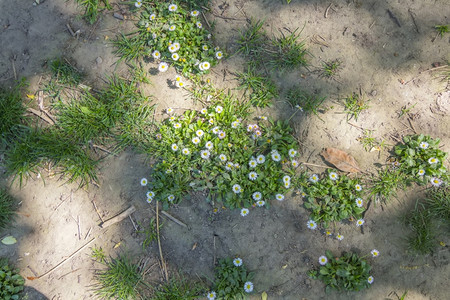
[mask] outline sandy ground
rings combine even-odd
[[[302,36],[311,54],[309,70],[300,69],[290,73],[273,73],[273,78],[284,91],[295,84],[300,84],[306,89],[328,97],[324,104],[329,109],[319,117],[298,114],[290,121],[301,144],[302,160],[323,165],[319,152],[325,147],[337,147],[352,154],[364,170],[375,171],[374,163],[384,163],[388,153],[366,152],[358,140],[362,128],[376,129],[375,136],[393,146],[402,135],[412,134],[413,130],[405,118],[399,119],[398,114],[402,107],[414,105],[412,123],[417,132],[441,138],[444,151],[450,152],[450,92],[447,85],[435,78],[435,73],[428,71],[434,62],[450,61],[449,35],[435,38],[434,25],[450,23],[447,0],[425,1],[402,0],[394,1],[333,1],[294,1],[289,6],[279,1],[212,0],[212,13],[206,13],[209,22],[216,21],[214,36],[220,47],[231,53],[235,50],[239,31],[250,18],[264,19],[268,34],[279,35],[279,30],[303,28]],[[179,270],[195,277],[212,277],[214,262],[217,258],[239,255],[256,275],[254,281],[257,294],[266,291],[271,299],[396,299],[407,290],[407,299],[448,299],[448,283],[450,272],[448,247],[439,248],[431,256],[415,257],[407,255],[403,239],[407,231],[398,218],[422,195],[414,191],[399,191],[399,200],[369,208],[363,233],[350,225],[341,224],[335,229],[346,237],[340,242],[307,229],[308,212],[303,209],[301,197],[294,195],[279,203],[274,203],[270,210],[258,210],[243,219],[237,211],[221,210],[215,214],[200,193],[168,211],[189,226],[185,228],[164,219],[162,247],[171,270]],[[110,157],[102,162],[99,173],[100,186],[79,189],[43,172],[44,180],[32,177],[22,189],[13,184],[10,191],[21,202],[20,215],[12,229],[1,232],[0,236],[11,234],[19,240],[14,246],[0,245],[0,254],[15,260],[23,276],[36,276],[44,273],[94,238],[87,248],[55,271],[40,279],[26,282],[28,299],[92,299],[93,270],[99,267],[89,256],[92,246],[102,247],[108,254],[131,253],[138,259],[148,259],[148,265],[155,265],[148,277],[155,282],[163,277],[157,264],[159,256],[156,244],[142,251],[143,235],[137,234],[132,222],[146,224],[154,214],[154,207],[145,203],[145,191],[139,184],[140,178],[147,176],[151,167],[145,159],[129,150],[116,157]],[[63,55],[88,75],[87,82],[93,86],[100,86],[107,75],[124,72],[126,66],[113,64],[117,60],[108,41],[117,33],[129,31],[133,23],[114,19],[111,12],[103,14],[99,22],[90,27],[79,18],[79,12],[73,1],[46,1],[36,6],[32,2],[5,0],[0,3],[0,84],[6,87],[12,84],[15,77],[26,76],[30,82],[30,92],[36,92],[43,75],[48,71],[46,61]],[[328,249],[337,254],[343,251],[369,252],[376,247],[382,255],[372,262],[375,281],[370,289],[357,293],[334,293],[325,295],[323,283],[308,278],[307,271],[317,264],[317,258]],[[151,76],[152,85],[144,86],[145,92],[154,96],[159,114],[166,107],[183,108],[194,107],[185,92],[168,88],[167,80],[174,77],[174,70],[159,76]],[[236,83],[231,73],[242,70],[242,58],[235,56],[218,65],[209,76],[218,87],[234,87]],[[349,125],[343,112],[342,99],[355,91],[370,100],[370,108]],[[278,118],[289,118],[294,112],[285,102],[282,94],[273,107],[255,112]],[[101,221],[113,216],[133,204],[137,209],[132,217],[106,229],[99,228]],[[318,76],[322,62],[336,59],[343,63],[335,80]],[[66,24],[81,32],[78,38],[69,35]],[[114,12],[128,13],[127,6],[114,4]],[[11,179],[3,176],[0,183],[7,186]],[[450,245],[449,235],[438,238]],[[394,15],[397,21],[389,15],[388,10]]]

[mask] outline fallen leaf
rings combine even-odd
[[[26,97],[32,100],[35,98],[35,95],[29,94],[25,95],[28,96]]]
[[[118,248],[121,244],[121,242],[117,242],[119,243],[115,244],[114,249]]]
[[[195,250],[197,246],[197,243],[195,243],[192,248],[191,251]]]
[[[263,300],[267,300],[268,295],[266,294],[268,293],[264,292],[261,294],[261,299]]]
[[[353,173],[359,172],[360,170],[356,161],[352,156],[341,150],[334,148],[326,148],[320,153],[326,161],[332,164],[341,171]]]
[[[12,245],[16,243],[17,242],[16,238],[15,238],[12,236],[8,236],[4,238],[3,238],[1,242],[6,245]]]
[[[284,265],[283,264],[282,269],[286,269],[288,265],[286,265],[288,264]]]

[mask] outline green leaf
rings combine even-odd
[[[16,238],[15,238],[12,236],[8,236],[4,238],[0,241],[4,244],[7,245],[12,245],[16,243],[17,242]]]
[[[343,277],[348,277],[350,274],[351,273],[347,270],[343,269],[338,269],[336,272],[337,275]]]

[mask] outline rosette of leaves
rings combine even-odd
[[[25,279],[17,272],[19,271],[10,267],[7,259],[2,258],[0,261],[0,298],[6,300],[14,300],[21,299],[20,295],[24,288]]]
[[[243,264],[240,266],[235,266],[231,258],[226,258],[218,261],[218,266],[216,267],[215,274],[214,290],[216,293],[218,299],[245,299],[246,293],[244,289],[244,284],[248,281],[252,281],[254,274],[247,272],[245,265]]]
[[[163,207],[168,208],[168,197],[174,194],[176,203],[189,191],[206,191],[208,195],[207,200],[215,199],[229,208],[251,207],[254,203],[252,196],[254,192],[260,192],[264,200],[274,198],[276,194],[283,194],[287,192],[282,180],[283,176],[288,175],[294,176],[293,168],[285,167],[282,161],[288,162],[288,150],[295,147],[295,139],[290,135],[291,131],[289,126],[282,122],[260,121],[257,129],[261,134],[257,137],[255,131],[247,130],[247,125],[240,121],[246,115],[246,111],[238,101],[231,97],[226,97],[207,109],[203,113],[195,111],[186,111],[182,116],[172,116],[161,123],[158,128],[158,138],[155,139],[149,152],[152,156],[161,157],[155,165],[152,175],[153,180],[149,184],[157,199],[163,202]],[[250,167],[249,162],[260,155],[265,155],[265,160],[254,167]],[[207,142],[212,143],[212,148],[208,150],[210,154],[207,159],[201,158],[201,151],[205,151]],[[271,157],[271,153],[276,150],[280,156],[280,161],[274,161]],[[199,138],[196,134],[200,129],[203,133],[197,144],[193,142],[193,138]],[[249,172],[254,172],[258,174],[255,180],[249,180]],[[237,183],[241,188],[240,193],[235,193],[232,188]],[[183,153],[184,149],[189,149],[188,153]],[[223,132],[224,136],[220,137],[219,132]],[[172,150],[175,143],[177,150]],[[219,105],[222,109],[217,113]]]
[[[215,66],[219,60],[216,56],[218,49],[214,45],[211,38],[211,34],[203,27],[199,11],[194,12],[184,8],[184,6],[174,2],[155,1],[154,3],[143,3],[140,19],[137,24],[138,30],[138,38],[135,40],[145,49],[146,55],[150,56],[157,49],[160,53],[160,60],[171,63],[176,69],[186,75],[194,73],[207,73],[208,70],[199,70],[199,64],[206,61],[210,63],[211,67]],[[169,51],[169,46],[179,42],[180,48],[174,52]],[[169,11],[169,4],[177,4],[177,11]],[[173,60],[172,53],[177,53],[179,57],[177,60]]]
[[[326,252],[327,263],[319,268],[319,270],[309,270],[309,276],[314,279],[318,279],[322,281],[326,284],[326,292],[328,292],[332,289],[352,291],[358,291],[370,286],[368,279],[370,275],[371,266],[362,258],[357,255],[358,254],[348,252],[343,254],[341,257],[335,257],[328,249]]]
[[[306,199],[304,203],[305,208],[311,211],[310,218],[318,223],[321,222],[326,229],[330,222],[340,221],[352,217],[356,219],[360,218],[365,209],[364,206],[360,207],[357,206],[356,199],[362,197],[362,191],[357,191],[355,187],[357,184],[360,185],[360,179],[351,179],[345,175],[341,175],[335,180],[330,179],[330,173],[337,171],[328,170],[328,173],[316,182],[311,181],[305,174],[300,184],[302,189],[306,194]]]
[[[400,168],[416,182],[424,184],[428,182],[432,176],[446,180],[448,179],[447,170],[443,163],[449,154],[439,149],[440,138],[434,139],[427,135],[419,134],[421,135],[415,135],[405,136],[403,139],[404,144],[395,147],[395,154],[401,165]],[[429,160],[433,158],[436,159],[437,163],[430,163]],[[419,170],[424,170],[425,174],[421,176],[419,175]]]

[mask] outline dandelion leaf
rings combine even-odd
[[[320,153],[326,161],[330,163],[340,170],[345,172],[356,173],[361,171],[356,161],[352,156],[341,150],[334,148],[326,148]]]

